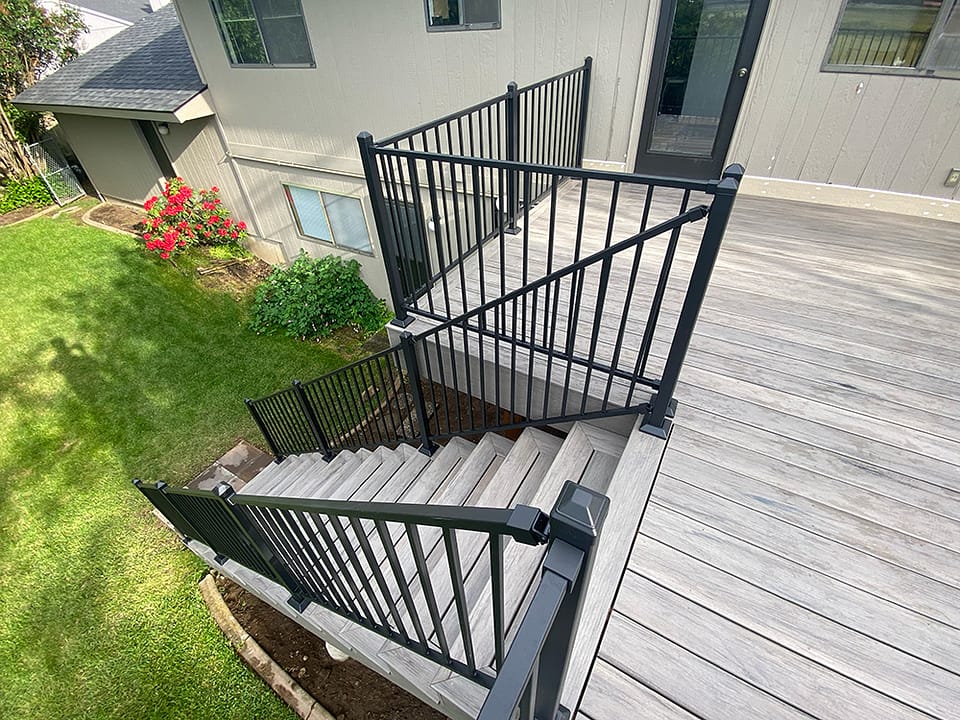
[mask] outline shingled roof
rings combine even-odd
[[[174,8],[170,5],[148,16],[64,66],[14,98],[15,105],[35,109],[55,107],[161,112],[173,112],[205,89],[194,63]]]

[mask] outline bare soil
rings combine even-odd
[[[0,226],[8,225],[27,218],[43,210],[43,207],[31,206],[19,208],[0,215]]]
[[[323,641],[224,577],[216,575],[217,585],[227,605],[240,624],[277,663],[338,720],[444,720],[445,716],[358,662],[351,660],[339,662],[329,657]]]
[[[272,270],[270,265],[256,257],[231,260],[224,260],[208,258],[197,272],[197,279],[200,285],[207,288],[228,292],[240,298],[248,294],[270,274]],[[200,246],[199,251],[206,253],[207,247]]]
[[[93,221],[128,232],[135,233],[139,231],[140,222],[144,215],[143,211],[131,206],[109,203],[103,203],[92,210],[89,217]]]

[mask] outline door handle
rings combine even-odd
[[[737,71],[737,75],[739,78],[743,78],[747,76],[748,72],[748,68],[746,67],[742,67]]]

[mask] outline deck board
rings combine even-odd
[[[603,638],[579,702],[563,698],[578,718],[702,718],[953,718],[960,703],[960,329],[960,226],[933,220],[743,196],[738,199],[676,394],[680,405],[645,514],[640,518],[624,576],[603,564],[597,582],[616,589]],[[552,270],[571,260],[581,186],[570,182],[560,189],[555,210],[548,199],[530,211],[526,232],[503,239],[511,260],[500,270],[497,238],[483,257],[488,282],[480,292],[476,255],[449,277],[452,292],[474,306],[546,273],[547,227],[555,215],[557,260]],[[695,259],[695,226],[683,231],[651,353],[651,373],[661,368],[682,301],[681,287]],[[595,284],[584,288],[582,317],[602,316],[597,355],[609,358],[618,337],[627,274],[615,266],[606,296],[598,299]],[[581,257],[604,247],[609,196],[594,189],[588,197]],[[624,345],[636,350],[658,268],[642,262]],[[636,232],[643,209],[643,191],[622,187],[612,242]],[[661,192],[651,205],[654,224],[675,213],[679,192]],[[576,347],[585,354],[589,344],[579,321]],[[562,298],[558,338],[569,330]],[[651,259],[664,249],[658,238],[649,242]],[[613,383],[612,398],[625,397],[623,383]],[[546,377],[544,364],[524,365]],[[574,367],[573,384],[585,380]],[[529,263],[519,261],[525,245]]]
[[[652,688],[667,702],[705,718],[787,716],[779,704],[758,712],[758,691],[814,718],[903,717],[953,718],[960,701],[960,345],[957,281],[960,277],[960,227],[884,214],[754,198],[739,198],[676,395],[681,405],[600,653],[578,710],[595,720],[620,716],[600,699],[617,671],[617,695],[630,697],[629,678],[637,698],[648,698]],[[725,694],[701,698],[694,688],[705,683],[687,673],[705,661]]]

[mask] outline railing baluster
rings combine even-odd
[[[455,530],[445,526],[442,531],[448,566],[460,631],[460,636],[464,651],[467,667],[471,673],[476,672],[476,663],[469,617],[469,610],[464,590],[464,581],[458,545]]]
[[[419,531],[416,525],[407,523],[404,528],[410,545],[417,573],[423,594],[426,601],[433,628],[442,657],[445,663],[450,663],[450,653],[432,583],[424,554]]]
[[[397,633],[403,637],[406,642],[410,640],[402,621],[392,593],[380,568],[380,564],[375,555],[369,541],[366,531],[359,518],[349,517],[348,521],[358,539],[362,553],[367,562],[372,575],[387,606],[390,616],[393,620]]]
[[[300,405],[302,411],[307,420],[313,436],[322,455],[325,460],[329,461],[333,456],[327,440],[322,431],[308,399],[304,391],[300,380],[294,380],[293,385],[297,399]]]
[[[266,534],[271,538],[278,553],[282,555],[289,566],[297,571],[305,584],[313,588],[321,599],[336,602],[336,591],[329,575],[324,571],[314,553],[312,544],[306,541],[297,522],[292,519],[289,513],[249,505],[246,509],[256,518]]]
[[[366,594],[377,617],[383,626],[388,626],[386,615],[382,609],[378,598],[370,584],[366,571],[359,559],[338,517],[332,514],[329,516],[330,524],[358,578],[361,586]]]
[[[249,398],[245,398],[244,402],[251,416],[261,433],[272,455],[277,463],[281,462],[283,457],[278,448],[275,440],[260,414],[253,400]]]
[[[452,317],[450,304],[448,280],[446,270],[446,264],[443,253],[443,246],[441,237],[440,214],[437,202],[437,189],[434,168],[434,161],[426,161],[426,170],[428,190],[430,197],[431,210],[434,227],[435,242],[437,251],[437,265],[440,270],[440,279],[446,315]]]
[[[679,240],[681,227],[676,227],[671,234],[664,255],[655,292],[638,352],[638,357],[635,375],[640,376],[644,374],[668,281],[673,260]],[[686,190],[683,195],[680,210],[681,214],[686,211],[686,207],[689,200],[690,191]]]
[[[504,536],[492,532],[489,537],[489,551],[490,555],[492,616],[494,633],[494,668],[499,672],[503,666],[505,654],[505,610],[503,553],[504,547]]]
[[[384,521],[375,519],[375,526],[387,558],[388,563],[394,575],[398,588],[416,634],[419,641],[424,648],[428,647],[427,637],[424,632],[420,618],[415,606],[404,572],[397,555],[390,532]]]

